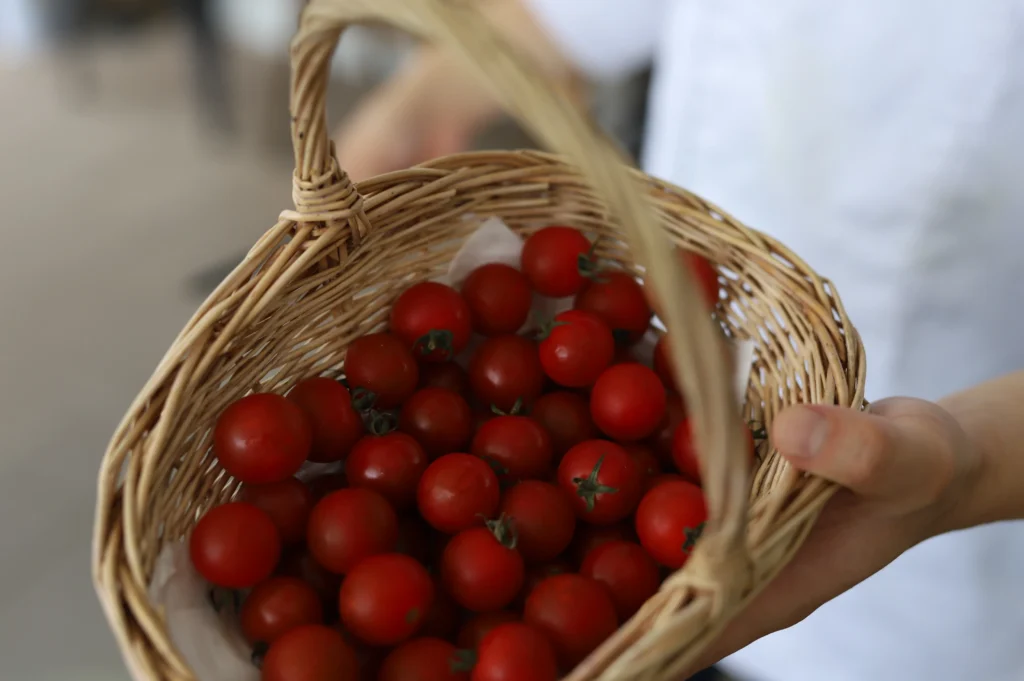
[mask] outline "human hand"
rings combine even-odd
[[[772,443],[793,466],[841,484],[843,488],[829,501],[804,544],[786,567],[730,624],[715,644],[701,657],[701,669],[761,637],[800,622],[821,605],[874,574],[911,547],[932,536],[968,525],[971,520],[958,517],[979,476],[980,454],[957,421],[939,405],[909,398],[894,398],[875,403],[867,413],[835,407],[799,406],[782,411],[772,426]]]

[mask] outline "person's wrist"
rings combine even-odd
[[[956,494],[948,510],[941,519],[936,534],[959,530],[999,520],[999,506],[997,490],[1001,487],[997,462],[993,460],[988,442],[979,430],[975,410],[971,405],[958,400],[940,401],[960,427],[954,445],[959,449]]]

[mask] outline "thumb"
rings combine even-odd
[[[952,456],[948,434],[948,415],[936,405],[918,400],[898,398],[876,403],[869,412],[837,407],[806,405],[791,407],[779,414],[772,427],[772,442],[780,453],[795,467],[830,480],[850,489],[861,496],[904,502],[926,502],[945,488],[953,474]]]

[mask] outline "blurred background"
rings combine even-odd
[[[4,237],[0,250],[0,383],[0,421],[5,452],[0,465],[0,651],[6,681],[118,681],[128,678],[92,590],[89,565],[96,475],[108,439],[129,404],[190,314],[290,202],[287,46],[302,0],[0,0],[0,221]],[[404,37],[377,30],[347,34],[337,55],[329,111],[336,123],[358,96],[391,72],[409,43]],[[599,122],[630,149],[640,138],[646,76],[598,86],[592,103]],[[477,143],[482,148],[530,147],[529,139],[508,122],[488,131]]]

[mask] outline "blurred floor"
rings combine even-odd
[[[89,562],[96,475],[100,457],[119,418],[199,301],[186,286],[190,275],[245,252],[290,201],[288,156],[274,156],[253,143],[230,148],[204,134],[192,90],[184,41],[173,32],[109,43],[74,56],[75,70],[57,69],[54,63],[34,62],[14,70],[0,68],[0,281],[0,421],[4,450],[0,465],[0,647],[4,678],[13,681],[116,681],[127,677],[91,589]],[[69,90],[67,79],[92,68],[99,77],[92,94]]]

